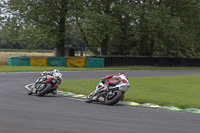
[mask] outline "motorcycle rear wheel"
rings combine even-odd
[[[45,88],[38,92],[37,96],[41,97],[50,92],[52,87],[52,85],[48,83],[47,83]]]
[[[117,91],[112,92],[114,93],[114,96],[110,97],[112,98],[107,97],[104,102],[104,104],[109,105],[113,105],[117,103],[119,100],[120,102],[120,98],[121,99],[123,95],[122,92],[117,90]]]

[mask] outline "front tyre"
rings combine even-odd
[[[96,92],[94,91],[88,95],[85,100],[86,103],[91,103],[93,101],[93,97],[94,97]]]
[[[52,85],[48,83],[47,83],[45,87],[43,88],[45,89],[39,90],[39,91],[37,95],[37,96],[41,97],[50,92],[52,87]]]
[[[86,103],[90,103],[94,100],[92,100],[93,96],[93,91],[91,94],[86,97],[85,101]]]
[[[86,97],[85,102],[87,103],[91,103],[92,102],[92,98],[90,98]]]
[[[123,95],[121,91],[114,91],[112,96],[108,96],[105,100],[104,104],[109,105],[113,105],[117,103],[119,100],[120,102],[120,98],[121,99]]]

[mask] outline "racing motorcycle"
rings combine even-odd
[[[48,72],[44,71],[45,72],[40,73],[40,76],[33,85],[29,91],[31,91],[27,94],[29,95],[36,94],[34,95],[40,96],[40,97],[45,95],[46,94],[52,93],[54,96],[57,92],[57,90],[62,80],[62,75],[59,71],[59,69],[58,71],[57,69],[52,72]]]
[[[94,101],[95,102],[101,102],[102,104],[109,105],[113,105],[120,101],[122,99],[123,95],[123,92],[124,94],[126,90],[127,91],[130,86],[130,84],[128,83],[124,83],[120,80],[119,80],[115,82],[114,82],[107,80],[104,79],[103,81],[102,79],[96,87],[96,90],[91,93],[86,97],[85,101],[86,103],[90,103]]]

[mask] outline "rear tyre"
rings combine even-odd
[[[41,97],[50,92],[52,87],[52,85],[48,83],[47,85],[46,83],[46,87],[40,91],[38,92],[37,96]]]
[[[121,91],[114,91],[113,93],[115,94],[111,97],[107,97],[105,100],[104,104],[109,105],[113,105],[117,103],[119,100],[120,102],[120,100],[122,97],[123,96]]]

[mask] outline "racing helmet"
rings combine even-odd
[[[55,69],[54,68],[53,73],[59,73],[61,72],[57,69]]]
[[[59,70],[58,69],[54,69],[52,73],[53,76],[56,77],[61,77],[61,74]]]

